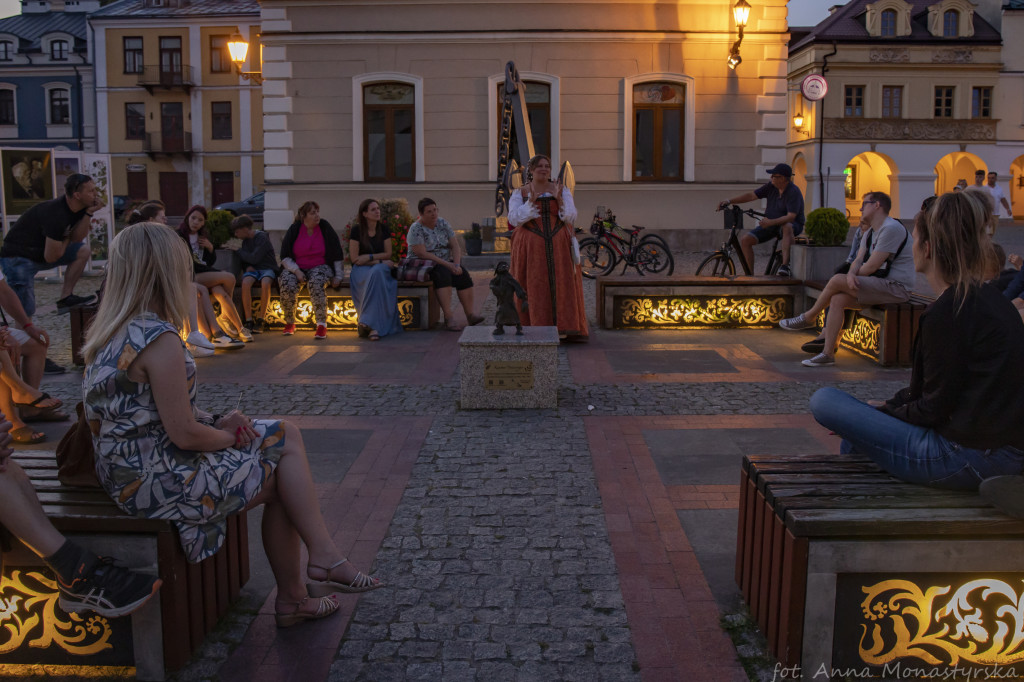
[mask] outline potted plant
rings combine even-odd
[[[465,234],[464,238],[467,255],[474,256],[479,256],[482,252],[482,234],[480,225],[474,222],[469,232]]]
[[[811,211],[807,216],[804,233],[809,240],[809,244],[797,244],[792,247],[791,262],[794,277],[805,280],[828,280],[834,273],[835,267],[845,259],[848,249],[843,244],[849,231],[850,223],[843,213],[839,209],[823,207]]]
[[[234,273],[237,278],[240,274],[241,264],[236,253],[229,249],[223,248],[224,244],[232,238],[230,225],[235,216],[226,210],[213,209],[208,212],[205,226],[216,253],[216,260],[214,264],[215,269]]]

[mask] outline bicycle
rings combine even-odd
[[[744,210],[739,206],[734,204],[724,208],[717,209],[724,211],[724,227],[730,230],[730,236],[723,244],[721,248],[703,260],[696,270],[696,275],[706,274],[715,277],[735,277],[735,265],[733,261],[733,252],[737,256],[745,274],[749,276],[754,274],[752,269],[744,257],[737,235],[743,228],[743,214],[756,218],[765,218],[765,214],[749,209]],[[764,275],[775,275],[782,263],[782,254],[779,247],[782,237],[782,230],[780,229],[775,239],[772,254],[768,261]]]
[[[615,216],[608,210],[598,206],[589,231],[595,236],[584,238],[579,242],[581,267],[584,276],[592,279],[599,275],[608,275],[620,261],[623,265],[621,274],[625,274],[627,267],[634,267],[639,275],[663,273],[670,276],[674,270],[674,260],[667,244],[661,237],[651,234],[640,237],[643,226],[633,225],[630,231],[615,223]]]

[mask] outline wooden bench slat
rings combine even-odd
[[[786,528],[798,537],[831,537],[835,538],[858,537],[908,537],[912,536],[949,538],[958,535],[973,537],[995,535],[1018,536],[1024,534],[1024,521],[1016,520],[993,509],[930,509],[808,509],[788,510],[785,515]]]

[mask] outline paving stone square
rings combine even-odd
[[[689,374],[738,372],[739,370],[717,351],[713,350],[638,350],[627,353],[609,354],[608,360],[614,372],[621,374],[656,374],[679,373]]]

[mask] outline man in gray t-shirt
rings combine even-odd
[[[812,307],[801,315],[780,321],[780,327],[791,331],[812,328],[821,312],[828,308],[821,353],[802,362],[806,367],[833,366],[844,320],[844,311],[848,309],[860,309],[877,304],[908,301],[916,277],[913,259],[913,236],[899,221],[890,217],[891,198],[883,192],[870,192],[865,194],[861,208],[863,221],[871,226],[870,245],[867,238],[862,239],[860,249],[847,274],[833,275]]]

